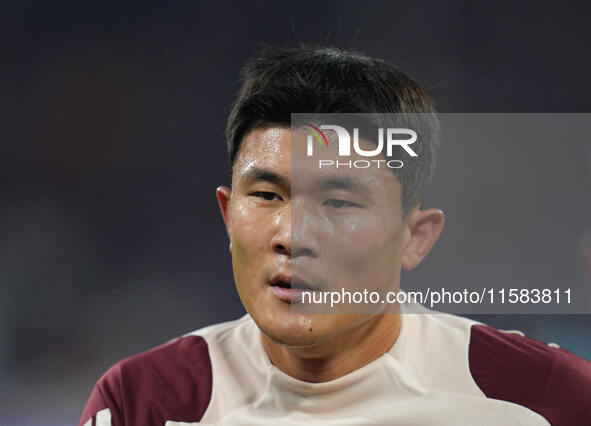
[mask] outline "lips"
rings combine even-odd
[[[317,291],[318,289],[313,286],[306,281],[298,277],[293,278],[291,274],[285,273],[279,273],[273,277],[270,283],[271,287],[278,287],[286,289],[302,290],[309,291]]]
[[[316,291],[318,290],[304,280],[297,277],[293,278],[291,274],[287,273],[278,273],[270,280],[270,285],[274,294],[280,299],[287,302],[295,302],[301,299],[301,295],[303,291]]]
[[[279,273],[273,277],[270,283],[271,287],[291,288],[292,279],[291,274],[283,273]]]

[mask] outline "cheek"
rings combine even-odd
[[[375,289],[389,287],[399,274],[401,258],[403,233],[401,229],[385,229],[379,226],[359,226],[345,238],[334,240],[330,243],[332,247],[327,261],[330,266],[328,273],[342,283],[348,283],[352,288],[361,286],[371,290],[370,286]]]
[[[230,232],[230,236],[232,244],[232,256],[235,273],[245,273],[252,274],[256,269],[256,263],[261,261],[265,252],[269,247],[270,243],[270,239],[268,218],[261,214],[257,214],[256,209],[250,209],[242,205],[237,205],[232,208]]]
[[[247,202],[233,204],[232,206],[230,220],[231,221],[230,232],[233,245],[255,247],[259,242],[260,238],[256,238],[263,233],[259,232],[264,229],[262,214],[257,214],[256,209],[248,208]]]
[[[384,256],[394,259],[398,257],[401,251],[403,237],[404,235],[402,224],[393,224],[391,219],[378,218],[367,215],[366,217],[353,218],[340,224],[329,232],[325,231],[323,237],[325,247],[330,247],[329,252],[338,253],[338,257],[347,258],[347,262],[358,260],[360,263],[369,259]]]

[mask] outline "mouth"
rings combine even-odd
[[[270,283],[273,293],[280,299],[291,303],[300,300],[303,292],[312,292],[319,290],[300,278],[293,278],[291,274],[281,273],[274,276]]]

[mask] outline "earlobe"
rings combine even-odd
[[[437,240],[442,231],[444,224],[444,215],[442,211],[438,209],[428,209],[426,210],[416,210],[411,212],[408,221],[410,229],[410,238],[404,250],[401,261],[402,267],[406,270],[410,270],[419,265],[429,252]]]

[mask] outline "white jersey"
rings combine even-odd
[[[523,425],[591,425],[591,364],[565,351],[513,333],[502,332],[465,318],[426,311],[419,314],[403,314],[400,333],[393,347],[379,358],[355,371],[329,382],[309,383],[293,378],[272,365],[262,345],[260,331],[250,316],[198,330],[153,350],[122,361],[109,370],[97,384],[80,423],[90,426],[107,417],[110,425],[159,425],[172,426],[202,424],[259,426],[283,424],[336,425],[472,426]]]

